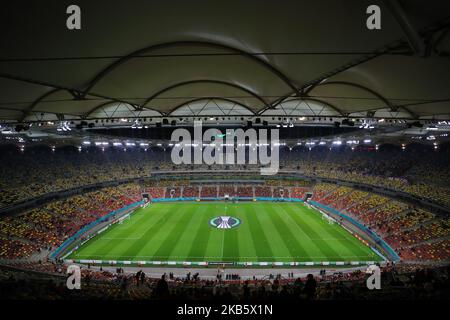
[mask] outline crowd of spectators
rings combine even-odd
[[[70,197],[65,199],[51,202],[41,207],[35,208],[13,216],[5,216],[0,219],[0,259],[23,258],[28,258],[33,254],[37,254],[42,250],[54,249],[84,226],[111,212],[126,206],[136,201],[137,193],[130,197],[128,192],[139,190],[138,185],[128,184],[119,186],[104,188],[100,190]]]
[[[15,147],[2,147],[0,154],[0,207],[52,192],[108,181],[113,181],[130,178],[148,177],[153,171],[164,170],[171,172],[179,170],[190,171],[199,170],[231,170],[244,171],[250,168],[258,169],[257,165],[239,165],[233,166],[182,165],[174,166],[170,164],[170,149],[149,148],[145,151],[141,148],[123,150],[119,148],[106,148],[104,152],[99,148],[94,147],[78,150],[71,147],[52,149],[41,147],[30,148],[22,152]],[[282,148],[280,152],[281,169],[295,170],[308,176],[330,178],[384,187],[404,192],[450,206],[450,194],[448,184],[450,173],[449,149],[435,151],[424,146],[416,146],[412,145],[404,150],[392,147],[382,147],[378,150],[367,148],[357,148],[353,151],[348,148],[333,149],[317,147],[311,150],[298,146],[288,151]],[[290,180],[282,181],[275,179],[265,181],[270,186],[300,186],[301,181]],[[187,182],[183,180],[159,181],[161,187],[185,186]]]
[[[352,217],[380,235],[389,245],[397,251],[402,259],[417,261],[430,260],[439,261],[448,260],[450,249],[448,240],[450,236],[450,218],[436,214],[426,210],[380,195],[366,192],[343,186],[338,186],[330,184],[318,184],[314,189],[313,200],[326,205]]]
[[[0,298],[19,299],[117,299],[134,300],[138,299],[173,300],[183,299],[201,301],[229,300],[258,301],[341,300],[363,300],[448,299],[450,285],[450,271],[448,267],[430,269],[420,265],[386,265],[381,271],[383,290],[368,290],[366,284],[367,275],[362,269],[349,273],[334,272],[315,276],[311,274],[300,277],[283,277],[279,275],[263,279],[240,280],[238,276],[229,275],[213,280],[209,280],[196,276],[175,277],[164,274],[159,278],[152,278],[145,275],[145,271],[131,274],[122,272],[98,271],[82,269],[83,290],[67,290],[64,276],[32,275],[19,269],[2,267],[0,275]]]

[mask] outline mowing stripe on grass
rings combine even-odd
[[[240,257],[239,252],[238,237],[239,227],[232,229],[223,229],[224,234],[223,253],[223,261],[231,261],[236,260],[231,257]],[[229,207],[228,205],[228,209],[226,213],[226,214],[232,216],[236,216],[235,211],[233,206]]]
[[[145,255],[149,255],[153,256],[153,260],[167,260],[170,255],[171,249],[175,246],[179,239],[178,237],[185,229],[189,227],[189,223],[192,218],[194,214],[195,208],[189,206],[183,207],[179,206],[176,210],[177,213],[172,217],[171,221],[158,231],[157,236],[153,239],[153,243],[149,243],[142,248],[140,252],[144,252]]]
[[[195,260],[193,259],[189,259],[188,253],[192,247],[197,245],[195,239],[198,232],[205,220],[205,214],[207,211],[207,206],[200,206],[194,209],[197,211],[194,213],[192,218],[190,222],[178,237],[178,241],[174,245],[171,251],[170,250],[169,260],[173,260],[182,259],[190,261],[194,261]],[[196,259],[195,261],[200,261],[200,259]],[[192,255],[194,257],[196,256]]]
[[[151,207],[142,210],[137,216],[132,215],[131,219],[123,224],[116,224],[111,228],[114,228],[111,233],[107,234],[108,239],[103,240],[107,243],[102,242],[93,244],[91,247],[95,250],[95,254],[101,255],[101,254],[110,256],[123,257],[125,246],[132,244],[134,241],[139,242],[139,240],[149,227],[152,227],[154,223],[158,222],[158,218],[163,219],[167,213],[172,207],[170,206],[165,208]],[[129,237],[136,237],[139,239],[133,240],[123,240]],[[100,241],[106,236],[102,234],[99,238]],[[87,254],[84,251],[83,254]]]
[[[266,236],[259,220],[257,217],[259,213],[257,213],[254,206],[250,206],[248,211],[248,223],[250,224],[251,234],[259,262],[270,262],[275,261],[273,252],[271,248],[270,243]]]
[[[208,221],[211,214],[209,210],[209,206],[203,206],[204,210],[202,214],[203,221],[201,221],[198,229],[195,235],[194,239],[190,244],[190,248],[187,252],[186,259],[190,259],[194,261],[202,261],[205,255],[210,236],[212,229],[209,225]],[[196,258],[189,258],[194,257]]]
[[[152,241],[154,237],[158,234],[163,227],[168,225],[172,217],[173,217],[181,210],[181,206],[171,206],[167,212],[163,215],[157,218],[153,225],[145,231],[140,240],[131,241],[128,246],[124,247],[121,255],[119,255],[125,259],[128,259],[133,257],[138,256],[143,249],[149,245],[152,245]],[[148,255],[146,251],[143,255]]]
[[[254,262],[258,261],[257,254],[255,248],[255,244],[251,232],[252,232],[250,227],[251,225],[249,222],[248,216],[249,206],[234,205],[234,216],[241,220],[242,224],[237,227],[237,240],[239,249],[238,249],[241,257],[241,261],[248,262]]]
[[[291,230],[289,226],[284,219],[286,219],[287,213],[283,210],[278,214],[273,206],[268,206],[269,215],[275,227],[280,235],[284,235],[281,238],[293,258],[292,260],[301,260],[308,261],[309,256],[304,248],[293,232]],[[283,206],[279,206],[278,209],[284,209]]]
[[[336,245],[340,245],[341,249],[343,252],[342,256],[353,256],[358,257],[367,256],[367,258],[370,258],[372,250],[364,245],[361,244],[359,240],[354,237],[341,227],[336,224],[329,224],[327,223],[323,224],[317,211],[313,209],[306,208],[311,216],[317,217],[313,223],[322,227],[324,233],[330,235],[338,240]]]
[[[290,207],[285,207],[297,223],[308,236],[311,239],[319,239],[314,241],[314,242],[318,247],[323,254],[324,258],[329,257],[341,257],[341,255],[324,240],[322,238],[309,224],[314,220],[311,216],[307,214],[303,214],[299,215]]]

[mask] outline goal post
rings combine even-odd
[[[334,224],[336,221],[336,220],[325,213],[324,212],[320,212],[322,213],[322,220],[328,220],[326,221],[330,224]]]

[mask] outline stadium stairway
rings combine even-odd
[[[442,220],[442,218],[436,216],[435,218],[428,220],[410,227],[402,228],[399,229],[400,232],[403,233],[416,230],[424,227],[433,223],[438,222]],[[392,235],[392,232],[391,234],[388,235]],[[388,236],[387,234],[386,236]]]
[[[439,237],[430,239],[425,241],[418,242],[411,245],[406,245],[402,247],[404,248],[413,248],[421,246],[425,244],[431,244],[449,239],[450,239],[450,235],[446,235],[446,236]]]
[[[349,201],[349,203],[348,205],[341,208],[339,209],[345,211],[349,210],[353,207],[357,205],[363,201],[369,198],[370,196],[370,194],[367,194],[367,195],[360,199],[356,201]],[[354,191],[348,194],[349,198],[350,197],[356,192],[360,192],[357,190]]]
[[[373,212],[379,208],[386,206],[389,201],[388,202],[380,204],[380,205],[373,207],[365,211],[364,214],[369,214]],[[371,196],[370,192],[369,194],[358,202],[351,206],[346,209],[349,210],[359,204],[367,200],[371,197]]]

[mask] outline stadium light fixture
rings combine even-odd
[[[113,142],[113,146],[119,147],[117,146],[122,146],[124,145],[120,142]]]
[[[326,142],[325,141],[321,141],[320,140],[319,145],[326,145]]]
[[[89,141],[83,141],[83,145],[91,145],[91,142]]]
[[[342,141],[340,140],[336,140],[331,143],[334,145],[342,145]]]
[[[364,139],[363,142],[367,144],[372,142],[372,140],[370,139]]]

